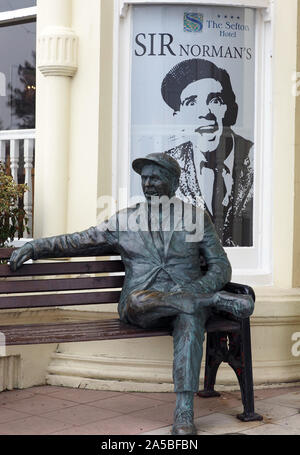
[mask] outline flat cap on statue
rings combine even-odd
[[[146,165],[152,164],[156,164],[160,166],[168,171],[172,174],[179,178],[181,173],[180,167],[176,160],[171,157],[167,153],[163,152],[164,153],[151,153],[142,158],[135,159],[132,163],[132,169],[140,175],[142,171],[142,168]]]

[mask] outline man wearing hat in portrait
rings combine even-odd
[[[199,377],[206,320],[214,310],[229,312],[237,317],[246,318],[253,312],[254,304],[251,296],[230,294],[221,290],[231,278],[231,266],[210,219],[204,210],[186,203],[175,197],[181,173],[178,163],[166,153],[152,153],[143,158],[139,158],[133,161],[133,168],[141,177],[143,191],[146,200],[136,206],[121,210],[101,224],[81,232],[34,240],[25,244],[22,248],[14,252],[10,260],[10,266],[13,271],[20,267],[26,260],[52,257],[95,256],[114,251],[121,256],[125,267],[125,279],[118,307],[119,316],[123,322],[146,328],[171,326],[174,346],[173,377],[176,400],[172,433],[180,435],[196,434],[193,411],[194,394],[199,391]],[[204,276],[201,268],[201,256],[206,260],[207,271]],[[194,229],[199,234],[193,238],[190,224],[195,221]],[[189,212],[193,215],[191,219],[186,218],[184,214]]]
[[[252,246],[253,190],[253,163],[252,142],[235,133],[230,127],[236,123],[238,108],[229,75],[225,70],[218,67],[210,61],[197,58],[183,61],[174,66],[164,78],[161,87],[162,96],[167,105],[173,110],[174,122],[178,123],[178,135],[177,142],[167,153],[178,161],[182,170],[179,189],[176,195],[185,200],[197,205],[197,196],[201,197],[214,223],[218,234],[224,246]]]

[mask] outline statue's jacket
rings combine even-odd
[[[105,222],[81,232],[34,240],[30,243],[32,247],[34,260],[49,257],[99,256],[105,254],[116,253],[120,255],[124,263],[125,269],[125,278],[118,307],[118,311],[121,319],[126,321],[125,307],[126,299],[131,292],[138,290],[155,290],[165,292],[172,292],[183,291],[195,294],[204,293],[213,293],[222,289],[231,279],[231,267],[226,254],[215,231],[214,227],[208,215],[204,210],[180,201],[185,214],[191,209],[193,225],[182,218],[170,222],[169,230],[163,230],[161,237],[161,244],[157,243],[156,234],[150,229],[145,229],[148,224],[147,202],[139,204],[137,218],[137,205],[118,212]],[[207,270],[204,274],[201,269],[201,262],[204,258]],[[163,221],[167,227],[169,221],[167,213]],[[144,222],[135,223],[136,219]],[[198,234],[193,236],[198,229]]]

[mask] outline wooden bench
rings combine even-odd
[[[7,264],[0,264],[0,309],[42,308],[115,303],[119,301],[120,293],[124,279],[124,266],[122,261],[115,257],[110,259],[106,258],[92,260],[44,262],[25,264],[16,272],[11,272]],[[236,417],[245,421],[262,419],[262,417],[254,412],[250,327],[249,319],[241,320],[233,320],[217,314],[207,322],[207,340],[204,390],[197,394],[205,398],[220,395],[213,389],[219,364],[226,361],[236,373],[241,390],[244,412]],[[17,345],[90,341],[161,336],[171,336],[170,328],[160,329],[143,329],[122,323],[117,317],[80,322],[61,322],[3,325],[0,318],[0,332],[5,335],[6,345]],[[255,298],[252,288],[228,282],[224,289],[231,292],[251,294]],[[0,259],[9,259],[12,249],[0,249]]]

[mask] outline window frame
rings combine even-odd
[[[0,27],[5,26],[28,22],[36,20],[37,12],[37,6],[32,6],[34,7],[29,7],[25,8],[0,12]]]
[[[36,22],[37,18],[37,5],[32,7],[22,8],[21,9],[11,10],[0,12],[0,27],[5,27],[10,26],[32,22]],[[2,80],[0,80],[0,96],[2,87],[1,84]],[[9,132],[10,130],[0,130],[5,132],[5,131]],[[1,71],[0,74],[1,76]],[[21,131],[23,130],[18,130]]]
[[[30,22],[36,22],[37,16],[37,6],[28,7],[19,9],[0,12],[0,27],[22,24]],[[22,137],[28,137],[26,136],[36,130],[29,129],[23,130],[19,130],[1,130],[0,139],[6,139],[4,138],[12,139],[16,135]],[[11,244],[16,247],[20,247],[33,238],[28,238],[24,239],[22,238],[20,239],[15,239]]]
[[[181,1],[115,0],[114,6],[113,81],[113,110],[112,187],[113,198],[119,202],[119,208],[125,207],[129,202],[130,174],[130,139],[131,119],[130,115],[131,75],[131,28],[132,20],[131,13],[133,5],[174,5],[185,4],[190,5],[251,7],[256,9],[256,48],[255,77],[256,96],[255,121],[255,153],[254,214],[254,236],[257,243],[252,247],[235,247],[225,248],[233,268],[233,280],[247,283],[253,285],[272,285],[272,258],[271,254],[272,236],[271,186],[272,182],[272,88],[271,80],[272,44],[272,23],[273,11],[271,1],[267,0],[246,1],[234,0],[229,1],[223,0],[210,2],[190,0],[185,2]],[[122,199],[119,195],[122,188]]]

